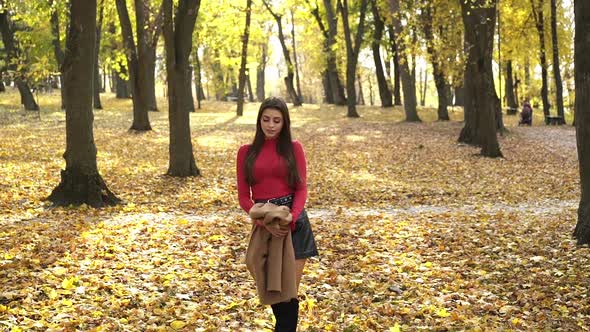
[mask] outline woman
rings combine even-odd
[[[271,97],[263,101],[259,109],[254,140],[252,144],[240,146],[237,156],[237,181],[238,195],[240,206],[248,213],[255,202],[269,202],[290,207],[293,219],[290,229],[275,229],[271,227],[266,229],[274,236],[283,237],[291,230],[296,262],[296,278],[298,290],[303,271],[307,258],[317,256],[318,253],[308,217],[304,207],[307,195],[306,176],[306,161],[302,145],[297,141],[291,141],[290,121],[288,109],[286,103],[280,98]],[[296,331],[298,316],[298,299],[292,299],[291,301],[278,303],[271,306],[276,319],[275,331]],[[258,227],[264,227],[260,220],[253,220]]]

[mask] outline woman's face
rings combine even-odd
[[[271,139],[277,137],[281,131],[284,123],[282,114],[279,110],[272,108],[268,108],[263,110],[261,118],[261,127],[266,139]]]

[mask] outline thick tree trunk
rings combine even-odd
[[[101,0],[99,11],[99,16],[96,28],[96,42],[94,58],[93,75],[94,80],[93,95],[93,105],[95,109],[102,109],[100,97],[100,87],[99,62],[100,45],[101,37],[101,31],[103,19],[104,9],[104,4]]]
[[[331,91],[333,98],[333,103],[337,105],[346,105],[347,99],[344,90],[344,86],[340,78],[337,63],[337,57],[335,47],[337,44],[337,37],[338,35],[337,26],[338,17],[334,10],[334,5],[331,0],[323,0],[328,24],[327,35],[327,40],[325,47],[327,59],[326,60],[326,69],[328,73]]]
[[[373,16],[375,21],[374,31],[371,46],[376,70],[376,74],[380,98],[382,107],[392,107],[392,96],[383,68],[380,53],[380,46],[384,29],[384,23],[379,13],[376,0],[372,0],[371,4]]]
[[[109,190],[98,172],[96,156],[97,152],[93,137],[93,115],[92,110],[93,80],[88,78],[93,76],[94,51],[96,44],[96,0],[71,0],[70,11],[70,25],[63,68],[64,77],[66,81],[65,87],[66,99],[66,149],[64,156],[66,163],[66,169],[61,171],[61,181],[48,198],[53,204],[61,206],[87,204],[94,207],[117,204],[120,200]]]
[[[16,73],[14,79],[21,96],[21,102],[24,106],[26,110],[35,111],[39,111],[39,107],[35,100],[27,82],[26,81],[23,74],[17,66],[17,62],[19,57],[19,50],[16,45],[13,30],[10,23],[8,10],[0,11],[0,31],[6,55],[6,62],[8,62],[8,69]]]
[[[403,63],[400,63],[400,73],[402,84],[404,109],[406,118],[405,121],[414,122],[419,122],[421,121],[417,113],[416,106],[416,95],[415,80],[412,78],[408,64],[404,43],[399,39],[396,44],[397,48],[397,53],[404,59]],[[402,27],[400,17],[400,0],[389,0],[390,9],[393,19],[393,25],[395,36],[398,37],[402,35]]]
[[[565,118],[563,100],[563,87],[559,63],[559,51],[557,31],[557,11],[556,0],[551,0],[551,30],[552,38],[553,60],[553,70],[555,82],[556,90],[556,97],[557,115],[561,117],[560,124],[565,124]]]
[[[577,241],[578,245],[590,244],[590,127],[590,59],[588,55],[590,52],[590,2],[583,0],[574,0],[575,26],[574,56],[575,70],[575,119],[577,146],[580,176],[581,194],[578,210],[578,220],[573,234]]]
[[[402,105],[401,92],[401,85],[400,64],[397,43],[395,39],[395,35],[393,26],[390,26],[388,30],[389,31],[390,45],[393,61],[393,69],[394,73],[392,75],[394,79],[393,88],[393,93],[394,105]]]
[[[288,49],[285,41],[285,37],[283,32],[282,21],[282,15],[276,14],[272,9],[270,5],[265,1],[262,2],[266,7],[269,12],[275,19],[277,23],[278,29],[278,36],[281,46],[283,53],[284,58],[287,65],[287,75],[284,79],[288,93],[292,103],[296,106],[302,106],[302,101],[294,86],[294,66]]]
[[[546,55],[544,23],[543,0],[532,0],[531,2],[533,13],[534,18],[540,45],[539,54],[542,73],[542,84],[541,95],[543,103],[543,113],[545,118],[545,122],[548,123],[548,116],[550,116],[550,108],[551,106],[549,102],[548,91],[548,75]],[[538,3],[535,6],[535,1]]]
[[[237,107],[237,116],[243,116],[244,95],[244,91],[246,83],[246,76],[247,54],[248,47],[250,26],[251,14],[252,0],[247,0],[246,7],[246,15],[245,22],[244,33],[242,37],[242,41],[241,60],[239,74],[239,79]]]
[[[360,6],[360,16],[355,37],[354,44],[352,38],[352,34],[349,23],[349,19],[348,0],[338,0],[338,5],[341,15],[343,23],[347,57],[347,66],[346,75],[347,79],[346,83],[347,95],[347,117],[357,118],[359,115],[356,110],[356,94],[355,83],[356,71],[360,49],[364,28],[364,23],[366,11],[368,4],[368,0],[362,0]]]
[[[183,177],[200,175],[200,171],[197,167],[193,153],[190,130],[190,119],[188,109],[189,98],[188,94],[192,94],[190,87],[186,88],[187,75],[190,81],[189,68],[189,57],[192,46],[192,36],[201,0],[180,0],[173,18],[173,0],[163,0],[162,4],[164,19],[164,34],[166,54],[166,64],[168,88],[169,121],[170,125],[170,143],[169,148],[170,162],[167,174],[172,176]]]
[[[508,60],[506,63],[505,87],[505,91],[507,104],[509,108],[514,109],[518,109],[518,104],[515,93],[514,94],[515,88],[513,78],[512,60]]]
[[[458,139],[462,142],[481,146],[481,155],[488,157],[502,157],[496,133],[496,115],[497,99],[493,82],[492,60],[493,42],[493,36],[495,28],[496,5],[483,6],[487,0],[470,0],[461,4],[466,47],[468,54],[464,84],[466,89],[465,102],[465,125]]]

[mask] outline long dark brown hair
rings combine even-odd
[[[254,164],[265,142],[265,136],[262,130],[261,121],[263,111],[267,109],[275,109],[281,112],[283,119],[283,126],[278,136],[276,149],[279,156],[283,157],[286,162],[288,173],[288,184],[293,189],[301,180],[296,164],[293,149],[290,126],[290,120],[288,108],[286,104],[282,99],[275,97],[269,97],[263,101],[259,109],[256,125],[256,131],[254,140],[245,158],[245,171],[247,183],[251,186],[257,183],[253,173]]]

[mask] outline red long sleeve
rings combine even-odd
[[[288,172],[284,159],[277,154],[276,149],[276,140],[267,140],[264,144],[254,165],[254,176],[256,183],[250,187],[246,181],[245,167],[245,157],[251,145],[242,145],[238,151],[237,158],[237,181],[238,197],[240,206],[247,212],[252,208],[254,200],[261,200],[285,196],[290,194],[294,194],[294,201],[291,209],[294,222],[296,221],[304,207],[307,196],[306,171],[306,161],[304,151],[302,145],[297,141],[293,141],[293,147],[296,164],[301,180],[294,189],[289,187],[287,177]]]

